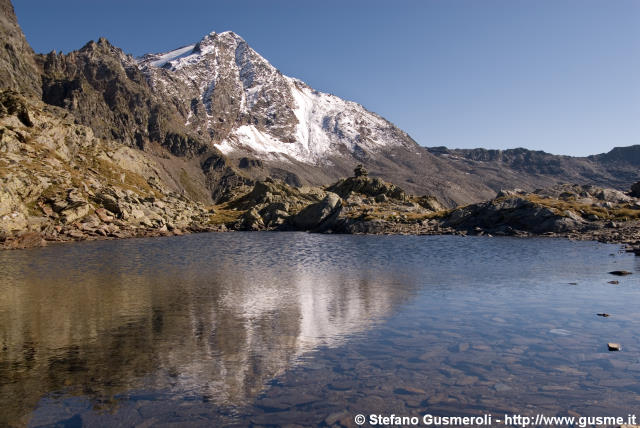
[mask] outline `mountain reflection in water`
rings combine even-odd
[[[271,380],[296,364],[300,357],[320,346],[333,347],[341,345],[349,336],[364,331],[387,314],[413,291],[407,277],[380,263],[369,265],[357,242],[331,243],[306,234],[232,234],[224,235],[202,235],[171,239],[92,243],[0,254],[0,267],[4,275],[0,283],[0,424],[24,424],[42,397],[52,393],[86,396],[109,408],[117,395],[133,390],[169,391],[185,395],[203,396],[220,406],[242,406],[256,397]],[[359,263],[367,268],[344,269],[343,263]]]

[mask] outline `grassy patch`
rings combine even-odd
[[[221,204],[223,205],[214,206],[214,212],[209,218],[209,223],[216,225],[235,223],[238,219],[246,211],[233,210],[228,208],[227,204]]]
[[[153,190],[142,176],[130,171],[125,170],[111,162],[106,160],[94,157],[89,161],[90,165],[102,178],[107,179],[108,183],[114,186],[130,190],[143,196],[150,196],[161,197],[161,195]],[[75,175],[76,178],[82,179],[82,177]]]

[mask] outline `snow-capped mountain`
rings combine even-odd
[[[139,65],[156,92],[171,99],[185,115],[185,124],[201,135],[208,135],[216,146],[226,155],[249,154],[263,160],[295,161],[318,165],[329,163],[332,156],[345,153],[374,154],[384,148],[395,147],[415,148],[416,144],[409,136],[384,119],[354,102],[346,101],[336,96],[317,91],[297,79],[285,76],[255,51],[239,36],[232,32],[217,33],[213,32],[194,45],[186,46],[162,54],[148,54],[139,59]]]

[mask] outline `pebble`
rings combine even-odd
[[[410,387],[402,387],[394,389],[394,393],[399,394],[406,395],[417,394],[421,395],[425,395],[428,393],[427,392],[421,389]]]

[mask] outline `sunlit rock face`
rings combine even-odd
[[[7,272],[0,285],[0,386],[1,408],[11,410],[3,417],[7,423],[15,423],[29,413],[44,396],[58,392],[98,399],[113,397],[133,390],[163,391],[203,397],[222,406],[241,406],[256,397],[268,382],[300,362],[306,354],[320,347],[338,347],[355,334],[365,331],[403,299],[407,288],[392,286],[398,282],[391,274],[373,270],[366,272],[331,268],[331,261],[300,258],[280,267],[265,257],[253,258],[245,249],[230,241],[227,246],[228,255],[217,254],[215,261],[199,253],[173,254],[171,260],[164,259],[165,253],[155,253],[127,244],[117,251],[96,250],[83,255],[80,247],[60,259],[54,255],[59,248],[47,249],[29,261],[0,262]]]

